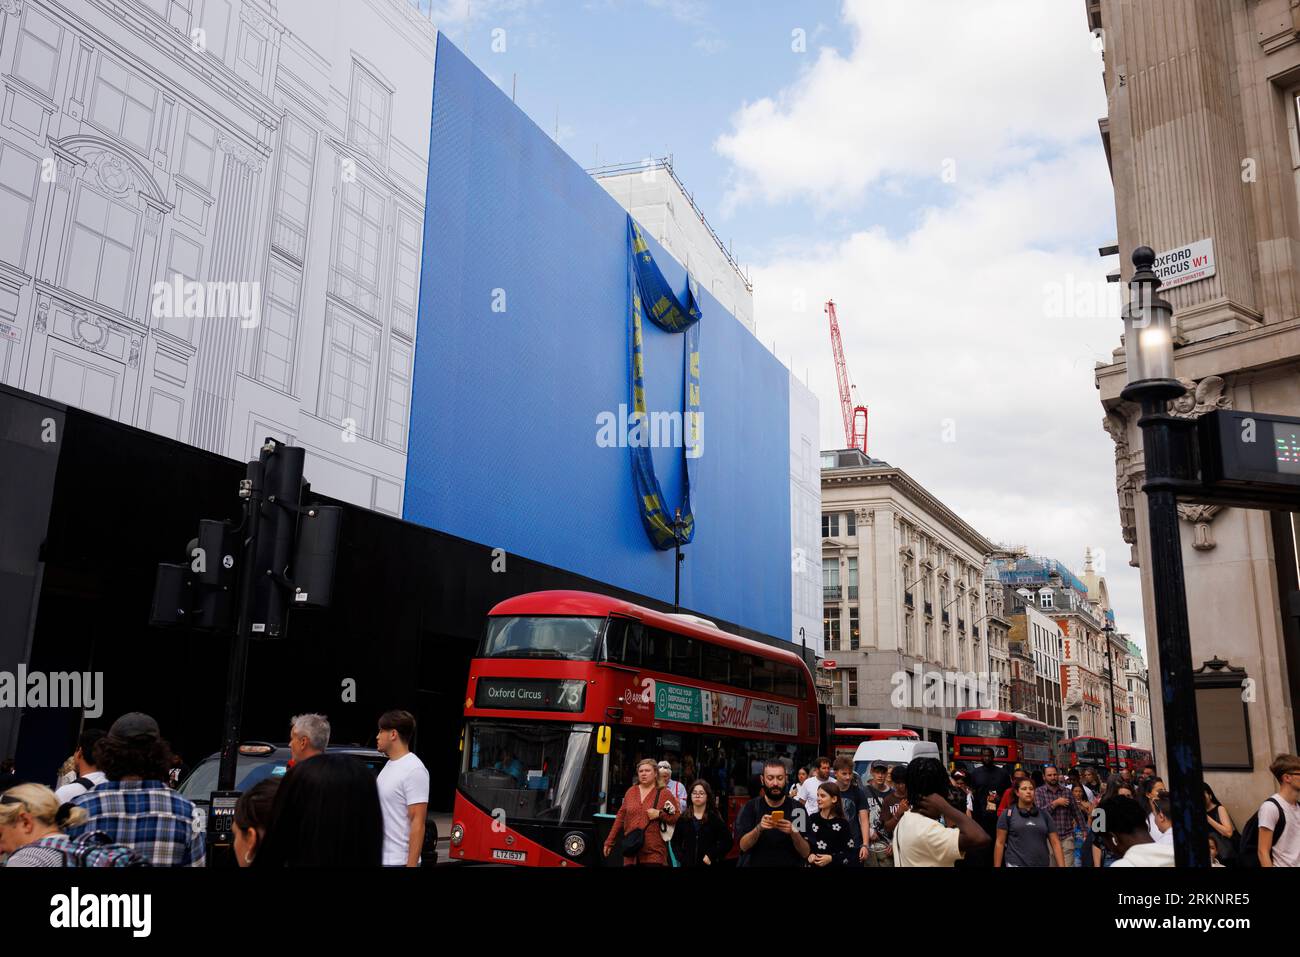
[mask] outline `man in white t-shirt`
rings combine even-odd
[[[78,796],[87,792],[107,780],[107,775],[99,770],[95,762],[94,751],[96,745],[107,733],[100,729],[87,729],[82,732],[74,757],[78,776],[75,780],[57,789],[55,795],[60,804],[66,803]]]
[[[831,760],[826,757],[818,757],[813,766],[814,774],[805,779],[797,792],[796,799],[803,803],[809,817],[819,813],[817,794],[820,785],[830,780],[831,772]]]
[[[1259,808],[1257,816],[1258,824],[1258,856],[1261,867],[1300,867],[1300,807],[1296,804],[1300,795],[1300,756],[1283,754],[1276,757],[1269,768],[1279,785],[1279,790]],[[1279,829],[1279,822],[1283,823],[1281,837],[1275,841],[1274,836]]]
[[[918,758],[907,766],[907,793],[911,808],[901,816],[893,831],[894,862],[896,867],[951,867],[971,851],[988,847],[993,841],[984,829],[975,819],[951,804],[947,798],[951,785],[948,773],[940,762],[933,758]]]
[[[415,733],[415,719],[408,711],[392,710],[380,716],[376,748],[389,759],[377,778],[377,783],[384,828],[382,863],[386,866],[419,867],[424,840],[429,788],[429,775],[421,760],[409,749]]]

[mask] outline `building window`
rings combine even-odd
[[[823,513],[822,518],[822,538],[829,538],[838,537],[839,533],[839,513]]]
[[[362,152],[378,162],[383,163],[388,139],[388,120],[392,94],[371,74],[360,65],[354,64],[348,123],[348,141]]]
[[[59,51],[62,32],[56,21],[30,3],[22,6],[23,18],[17,41],[17,49],[14,60],[13,73],[53,100],[60,56]]]
[[[1130,726],[1130,741],[1135,743],[1138,739],[1137,734],[1137,722],[1132,720],[1129,722]]]
[[[40,166],[37,160],[9,144],[0,143],[0,222],[7,224],[0,232],[0,259],[20,267],[28,247],[28,231],[37,192]]]
[[[846,536],[853,537],[857,535],[856,524],[856,514],[852,511],[845,513],[846,523]]]
[[[183,291],[187,282],[198,280],[201,266],[202,246],[183,234],[174,230],[171,235],[166,272],[163,278],[174,291],[176,276],[180,276]],[[194,318],[184,315],[184,310],[172,308],[173,315],[160,317],[158,323],[161,330],[187,343],[192,343]],[[169,290],[168,295],[175,294]]]
[[[135,210],[101,195],[83,184],[78,191],[65,270],[65,286],[70,290],[123,314],[127,311],[127,303],[138,214]]]
[[[147,6],[176,29],[188,35],[190,28],[192,0],[145,0]]]
[[[398,339],[393,339],[390,344],[390,354],[388,378],[388,391],[383,440],[387,444],[400,450],[405,448],[409,418],[409,408],[411,392],[411,371],[412,347]]]
[[[334,293],[373,317],[378,312],[378,294],[383,218],[382,202],[378,194],[358,181],[344,184],[340,210]]]
[[[858,707],[858,682],[856,669],[837,669],[835,673],[835,683],[833,695],[833,702],[836,707]]]
[[[300,299],[300,274],[295,268],[272,257],[269,266],[265,291],[263,316],[259,328],[260,346],[256,358],[255,378],[284,392],[292,392],[294,363],[296,355],[296,333]]]
[[[824,609],[824,643],[826,651],[840,651],[841,628],[840,613],[838,607],[829,607]]]
[[[211,192],[215,155],[215,128],[200,116],[191,113],[186,122],[180,172],[190,180],[207,191]]]
[[[272,244],[300,264],[304,261],[307,242],[309,216],[313,185],[316,144],[316,131],[287,113],[281,128],[279,166],[272,233]]]
[[[421,238],[419,218],[403,210],[399,210],[397,217],[393,311],[393,331],[410,338],[414,337],[419,295]]]
[[[858,560],[857,556],[847,557],[847,576],[848,598],[855,601],[858,597]]]
[[[1053,608],[1053,597],[1051,591],[1044,590],[1039,593],[1039,603],[1041,608]]]
[[[823,558],[823,591],[824,601],[839,601],[841,596],[839,574],[839,564],[837,558]]]
[[[148,154],[151,140],[157,94],[153,86],[101,54],[98,74],[93,94],[90,116],[92,122],[143,154]]]
[[[858,650],[860,643],[859,608],[852,605],[849,609],[849,650]]]
[[[378,346],[378,333],[365,321],[348,316],[342,310],[336,309],[330,312],[330,332],[325,359],[325,386],[321,413],[327,420],[341,425],[349,421],[357,433],[368,435],[367,424],[373,372]]]

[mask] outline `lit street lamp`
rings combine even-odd
[[[1143,489],[1146,496],[1150,533],[1150,558],[1157,633],[1157,656],[1161,677],[1176,867],[1208,867],[1208,827],[1205,812],[1190,640],[1176,495],[1200,488],[1192,447],[1196,440],[1196,421],[1168,415],[1165,403],[1186,391],[1174,374],[1171,304],[1156,295],[1161,282],[1152,269],[1156,257],[1151,247],[1140,246],[1131,254],[1135,270],[1129,286],[1130,299],[1123,312],[1128,383],[1121,394],[1123,399],[1140,403],[1146,480]]]

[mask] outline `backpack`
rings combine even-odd
[[[55,834],[34,842],[36,846],[53,848],[63,854],[65,867],[89,868],[112,867],[145,867],[152,866],[149,860],[127,845],[113,842],[107,833],[100,831],[92,831],[71,839]]]
[[[1259,838],[1259,816],[1258,811],[1245,824],[1240,833],[1240,844],[1235,862],[1238,867],[1261,867],[1258,856]],[[1277,826],[1273,833],[1272,848],[1278,845],[1286,826],[1286,816],[1280,802],[1270,796],[1265,803],[1273,803],[1278,809],[1278,819]]]

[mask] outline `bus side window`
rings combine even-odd
[[[641,663],[642,638],[644,626],[637,622],[619,618],[615,618],[610,621],[606,641],[606,652],[608,661],[636,667]]]
[[[663,672],[670,672],[670,655],[671,633],[657,629],[647,629],[642,648],[642,664],[646,669]]]

